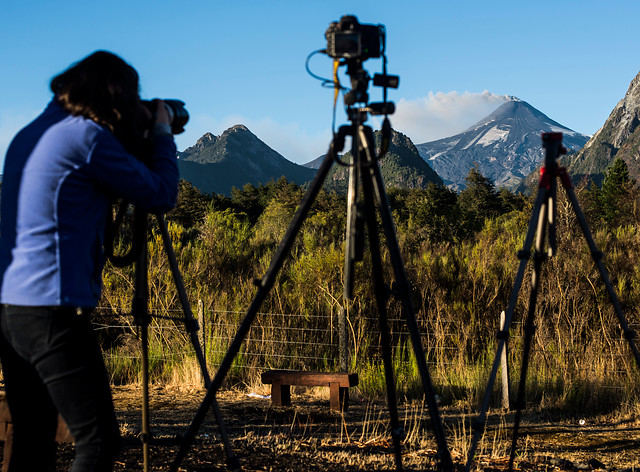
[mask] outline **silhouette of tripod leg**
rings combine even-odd
[[[263,302],[274,284],[278,272],[281,268],[306,217],[321,188],[332,165],[336,155],[334,139],[324,160],[295,214],[265,274],[258,286],[258,290],[227,351],[215,376],[208,388],[206,394],[189,427],[183,436],[178,452],[170,468],[170,472],[177,472],[178,468],[194,441],[197,433],[205,419],[207,412],[212,405],[216,406],[214,412],[223,439],[228,460],[228,467],[232,470],[239,470],[240,466],[237,456],[233,453],[221,413],[217,407],[216,395],[231,367],[235,358],[239,351]]]
[[[164,247],[181,304],[183,310],[184,322],[186,328],[189,333],[190,337],[201,371],[205,388],[207,388],[211,382],[202,347],[198,339],[197,333],[200,328],[197,321],[193,315],[184,284],[182,276],[179,270],[177,261],[169,233],[166,220],[162,214],[155,214],[160,229]]]
[[[365,214],[369,237],[374,289],[378,312],[384,368],[392,438],[393,442],[396,466],[396,470],[402,471],[402,441],[404,437],[404,432],[399,422],[392,356],[390,331],[388,326],[387,305],[389,289],[384,282],[380,251],[380,242],[378,234],[378,227],[374,210],[373,186],[369,175],[363,172],[363,191],[365,203]],[[378,163],[367,163],[372,166]]]
[[[145,242],[142,246],[135,265],[135,284],[131,312],[138,327],[141,341],[141,363],[142,385],[141,431],[140,439],[141,438],[143,457],[143,468],[144,472],[149,470],[150,427],[149,412],[149,374],[148,335],[149,316],[148,307],[148,254],[146,242],[147,235],[147,228],[140,236]]]
[[[547,191],[547,195],[540,210],[537,229],[536,244],[533,260],[534,264],[532,275],[527,317],[524,329],[525,334],[524,339],[522,355],[520,376],[516,401],[516,407],[509,464],[509,471],[512,471],[516,453],[519,426],[520,426],[522,411],[526,405],[526,379],[528,370],[531,346],[535,329],[535,319],[536,303],[542,267],[542,263],[547,259],[547,255],[544,249],[548,218],[554,201],[553,194]]]
[[[498,344],[496,353],[485,392],[481,403],[481,407],[478,416],[472,423],[473,434],[465,468],[466,472],[470,470],[480,438],[484,431],[486,423],[486,415],[489,408],[491,396],[500,364],[501,355],[509,338],[509,332],[527,264],[528,264],[543,204],[548,196],[546,189],[540,186],[533,206],[523,247],[518,253],[519,264],[515,279],[509,296],[507,308],[505,312],[505,321],[503,327],[497,334]]]
[[[610,279],[608,272],[602,260],[604,255],[597,247],[594,241],[586,219],[580,207],[574,191],[569,177],[565,169],[561,169],[560,174],[562,182],[573,209],[583,233],[593,259],[599,271],[602,280],[605,286],[619,321],[623,334],[627,340],[634,356],[638,368],[640,368],[640,353],[634,341],[637,337],[637,333],[631,329],[623,312],[620,303]]]
[[[370,128],[361,126],[358,131],[369,163],[367,172],[369,176],[364,180],[371,183],[372,187],[365,191],[370,195],[374,195],[377,202],[395,277],[394,292],[403,302],[403,313],[405,317],[425,394],[437,442],[440,467],[444,470],[453,470],[453,465],[449,451],[439,410],[421,339],[420,332],[415,315],[415,309],[411,297],[410,284],[405,269],[395,231],[390,207],[379,167],[376,161],[372,145],[373,135]]]

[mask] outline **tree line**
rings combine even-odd
[[[388,196],[421,328],[427,336],[426,349],[441,396],[451,402],[476,399],[494,352],[498,314],[505,309],[533,203],[533,196],[497,188],[476,169],[471,169],[461,193],[433,183],[426,190],[388,189]],[[375,333],[375,301],[371,293],[368,255],[357,268],[354,301],[342,300],[346,196],[321,190],[262,310],[270,316],[259,323],[263,339],[252,338],[244,347],[260,353],[254,359],[241,353],[236,366],[256,368],[233,370],[229,381],[249,383],[259,367],[337,369],[337,354],[328,348],[320,360],[304,361],[306,353],[315,352],[316,333],[332,325],[338,310],[348,310],[352,368],[361,374],[363,391],[380,394],[379,338]],[[563,406],[609,406],[636,396],[637,372],[630,359],[605,292],[568,203],[561,190],[558,194],[558,256],[545,263],[538,305],[538,324],[532,361],[539,365],[532,375],[531,398],[540,400],[551,392]],[[255,292],[254,280],[263,276],[306,189],[281,179],[261,186],[247,185],[228,196],[202,194],[189,183],[181,180],[177,207],[166,218],[191,301],[203,300],[208,319],[211,362],[219,360]],[[601,188],[586,181],[576,183],[576,191],[629,318],[637,321],[640,304],[640,272],[634,264],[640,254],[637,204],[640,194],[623,161],[615,161],[607,172]],[[157,231],[151,231],[150,256],[151,309],[167,312],[179,306]],[[130,302],[131,268],[106,267],[102,306],[123,313]],[[156,380],[164,381],[181,376],[191,360],[166,355],[185,343],[185,336],[160,332],[152,341],[165,357],[157,363]],[[394,335],[399,387],[403,392],[420,391],[406,336]],[[111,367],[116,382],[126,382],[135,377],[135,363],[118,354],[129,349],[136,332],[133,328],[107,347],[115,354]],[[519,363],[520,324],[514,324],[510,359],[516,370]],[[390,299],[390,319],[402,320],[400,307]],[[526,296],[519,297],[516,316],[526,312]],[[388,258],[383,255],[387,281],[393,277]],[[401,333],[400,321],[392,321],[394,333]],[[613,384],[618,395],[610,395]]]

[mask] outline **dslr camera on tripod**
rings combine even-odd
[[[359,103],[368,103],[369,97],[367,89],[370,78],[367,72],[363,68],[363,62],[370,58],[383,58],[383,74],[374,74],[373,85],[385,88],[385,98],[383,103],[369,104],[367,111],[373,115],[392,114],[396,106],[386,100],[386,88],[398,88],[399,77],[386,74],[386,58],[385,54],[386,38],[385,27],[381,24],[361,24],[355,15],[345,15],[337,22],[332,22],[325,33],[327,47],[322,52],[333,58],[335,63],[342,59],[339,65],[347,65],[347,74],[351,77],[352,89],[345,94],[345,104],[349,106]]]
[[[383,25],[363,24],[359,23],[357,18],[352,15],[346,15],[341,18],[339,22],[332,22],[326,31],[325,35],[327,42],[326,54],[334,58],[340,58],[365,61],[370,58],[379,58],[384,51],[385,30]]]
[[[133,241],[127,253],[123,255],[114,254],[113,242],[116,234],[123,223],[129,204],[126,200],[120,200],[114,221],[109,226],[109,231],[105,239],[105,256],[115,267],[125,267],[137,261],[141,253],[143,246],[146,241],[146,234],[147,216],[145,212],[134,214],[134,220],[132,224]],[[140,100],[141,105],[150,113],[140,113],[136,116],[138,128],[138,133],[125,144],[128,151],[148,166],[152,162],[153,146],[151,138],[151,131],[156,121],[156,105],[153,100]],[[164,106],[167,112],[172,135],[184,133],[184,127],[190,118],[183,101],[175,99],[163,99]]]
[[[184,127],[189,119],[189,115],[185,107],[185,103],[183,101],[175,99],[162,99],[168,114],[171,127],[171,133],[175,135],[184,132]],[[151,100],[141,100],[142,105],[150,111],[153,116],[155,113],[155,106]]]

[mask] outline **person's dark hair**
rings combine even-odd
[[[97,51],[74,64],[51,80],[50,87],[60,105],[74,116],[83,116],[96,122],[106,127],[123,142],[127,142],[136,131],[136,114],[139,97],[139,76],[135,69],[118,56],[107,51]]]

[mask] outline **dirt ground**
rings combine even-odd
[[[329,411],[328,391],[314,388],[312,392],[294,390],[291,407],[273,407],[269,399],[237,391],[219,392],[218,400],[234,449],[244,471],[356,471],[397,470],[388,434],[388,413],[384,402],[373,402],[352,396],[348,411],[343,415]],[[588,417],[556,421],[549,414],[534,412],[525,414],[518,445],[517,470],[531,471],[574,470],[640,470],[640,419],[604,417]],[[152,387],[151,392],[151,431],[149,471],[167,471],[176,458],[181,436],[186,430],[205,395],[205,390],[173,387]],[[404,471],[437,470],[438,465],[436,444],[431,430],[428,412],[419,403],[399,405],[401,419],[407,435],[403,448],[402,462]],[[143,470],[142,446],[139,438],[141,391],[135,387],[116,387],[114,395],[124,439],[123,450],[116,467],[117,471]],[[199,430],[195,442],[180,465],[179,471],[226,471],[226,457],[214,417],[209,415]],[[492,413],[473,469],[489,471],[507,470],[512,416]],[[441,409],[449,448],[457,470],[463,469],[470,439],[469,416],[445,407]],[[60,444],[58,471],[68,470],[73,454],[73,445]]]

